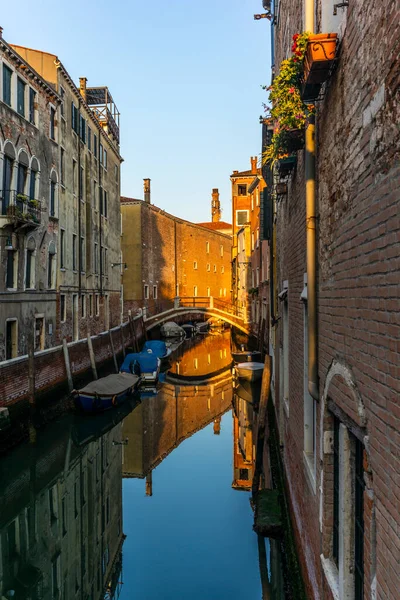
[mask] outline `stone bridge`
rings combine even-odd
[[[211,297],[195,297],[174,298],[173,306],[167,307],[160,305],[150,308],[145,307],[142,309],[146,330],[150,330],[168,321],[174,321],[179,324],[189,321],[204,320],[213,317],[221,319],[226,323],[237,328],[244,333],[249,333],[250,329],[247,320],[245,320],[243,311],[230,303]]]

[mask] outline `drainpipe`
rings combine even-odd
[[[102,208],[104,204],[104,192],[102,189],[102,167],[100,163],[100,154],[101,132],[101,128],[99,125],[98,132],[98,157],[99,179],[99,253],[100,281],[100,296],[103,297],[103,282],[102,278],[103,274],[102,245]],[[101,203],[100,200],[100,195],[101,197]]]
[[[305,169],[306,191],[306,233],[307,253],[308,329],[308,386],[309,392],[315,400],[319,400],[318,355],[317,316],[316,258],[316,206],[315,183],[315,115],[309,119],[306,131]],[[314,33],[315,29],[314,16],[315,9],[314,0],[305,0],[305,30]]]
[[[78,108],[78,131],[77,135],[78,139],[78,201],[78,265],[78,294],[81,298],[82,278],[82,265],[81,242],[81,198],[82,194],[81,183],[81,140],[80,135],[81,131],[80,127],[81,111],[81,100],[79,97]]]

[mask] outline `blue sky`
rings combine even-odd
[[[251,155],[259,155],[261,147],[261,128],[258,121],[266,95],[260,86],[270,81],[270,26],[268,20],[254,21],[253,14],[263,12],[261,0],[203,0],[197,3],[186,0],[170,0],[164,4],[136,0],[115,2],[70,0],[65,6],[44,1],[35,5],[24,0],[17,4],[3,3],[0,24],[4,29],[3,38],[9,42],[41,49],[58,55],[77,84],[79,76],[87,76],[89,86],[108,85],[121,114],[121,152],[124,159],[122,170],[122,195],[143,198],[143,178],[150,177],[152,181],[152,202],[166,211],[194,222],[210,220],[211,189],[219,188],[224,220],[231,221],[230,176],[234,169],[243,170],[249,168]]]

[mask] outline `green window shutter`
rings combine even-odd
[[[11,87],[12,71],[5,65],[3,65],[3,100],[7,105],[11,106]]]

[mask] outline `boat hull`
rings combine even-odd
[[[261,360],[261,352],[257,351],[240,351],[236,352],[232,352],[231,354],[233,359],[235,363],[248,362],[257,362]]]
[[[261,380],[262,378],[264,366],[263,363],[253,362],[245,362],[237,364],[235,368],[237,372],[239,379],[243,379],[247,381],[254,382]]]
[[[133,386],[122,392],[112,395],[105,395],[91,394],[83,392],[76,392],[75,397],[75,402],[78,407],[86,413],[96,413],[103,412],[121,404],[129,397],[133,396],[135,389]]]

